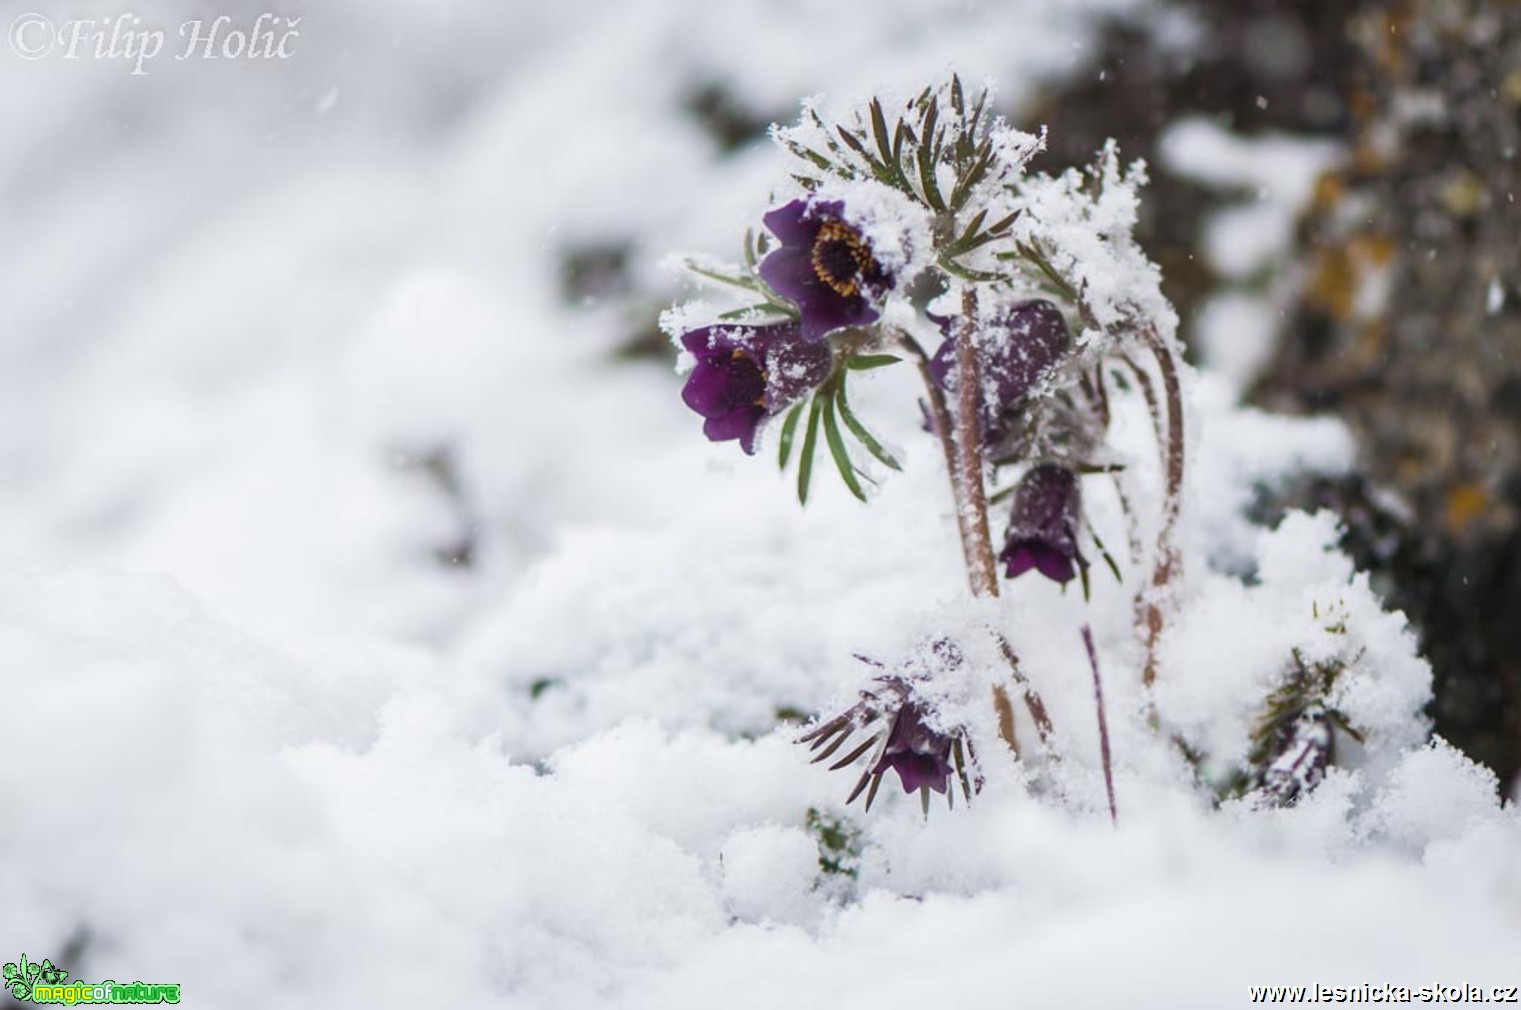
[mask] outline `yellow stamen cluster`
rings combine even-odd
[[[811,261],[816,277],[843,297],[853,297],[860,293],[859,278],[876,267],[870,251],[856,230],[837,219],[822,223],[813,243]],[[852,268],[843,272],[842,252]]]

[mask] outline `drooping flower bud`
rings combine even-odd
[[[1068,467],[1051,464],[1035,466],[1023,476],[1015,491],[1011,521],[999,559],[1006,566],[1005,577],[1014,578],[1033,568],[1054,581],[1064,584],[1076,575],[1076,565],[1087,565],[1078,548],[1077,539],[1081,510],[1078,475]]]
[[[871,751],[869,761],[845,803],[852,802],[866,790],[866,810],[870,809],[885,773],[895,771],[906,793],[919,792],[927,810],[929,792],[943,794],[950,803],[952,775],[957,777],[967,801],[981,786],[981,778],[968,775],[967,766],[976,760],[963,727],[945,727],[936,717],[934,705],[922,692],[924,670],[916,676],[885,674],[874,679],[855,705],[833,718],[823,721],[798,740],[817,752],[813,762],[828,760],[860,731],[867,737],[829,767],[832,771],[850,765]],[[930,654],[936,663],[944,667],[960,666],[962,659],[958,648],[944,639],[931,647]]]
[[[996,443],[1009,431],[1014,414],[1027,395],[1046,377],[1073,345],[1064,316],[1058,307],[1048,300],[1031,300],[1013,304],[979,323],[978,343],[983,392],[980,417],[984,443]],[[946,338],[931,360],[931,373],[937,384],[949,392],[955,392],[957,376],[955,341],[963,317],[933,317]]]

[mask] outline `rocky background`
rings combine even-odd
[[[1200,221],[1223,203],[1252,195],[1222,193],[1171,171],[1157,146],[1169,123],[1198,114],[1243,137],[1285,135],[1335,140],[1345,151],[1340,167],[1321,176],[1285,261],[1245,283],[1275,304],[1281,321],[1274,348],[1254,380],[1251,399],[1274,410],[1338,415],[1351,425],[1360,442],[1361,475],[1263,495],[1265,519],[1290,506],[1328,505],[1345,517],[1347,548],[1374,574],[1381,591],[1417,625],[1436,673],[1435,730],[1512,783],[1521,767],[1521,267],[1521,169],[1521,6],[1504,0],[1251,0],[1179,0],[1172,9],[1204,38],[1179,46],[1153,24],[1116,24],[1107,34],[1100,73],[1047,94],[1037,119],[1062,126],[1051,137],[1055,158],[1076,163],[1109,134],[1153,166],[1147,243],[1185,320],[1193,319],[1208,297],[1242,280],[1218,275],[1200,252]]]

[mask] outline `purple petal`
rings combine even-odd
[[[697,356],[700,360],[712,353],[711,343],[714,331],[714,327],[704,327],[699,329],[688,332],[681,337],[682,344],[687,350]]]
[[[989,370],[995,380],[1001,409],[1024,397],[1060,359],[1071,345],[1065,318],[1058,307],[1046,300],[1032,300],[1016,306],[1000,321],[1000,350],[992,356]]]
[[[827,379],[834,357],[826,345],[804,343],[796,327],[791,327],[790,339],[778,339],[769,354],[766,366],[767,379],[766,406],[768,411],[775,412],[801,397]]]
[[[1008,545],[1000,555],[1000,560],[1004,561],[1007,567],[1005,572],[1006,578],[1013,579],[1036,567],[1036,560],[1028,545],[1021,543]]]
[[[1035,566],[1041,574],[1058,583],[1065,584],[1074,577],[1075,571],[1071,559],[1056,550],[1039,545],[1034,545],[1031,550],[1035,560]]]
[[[1078,484],[1076,474],[1067,467],[1051,464],[1043,464],[1031,468],[1021,479],[1015,494],[1012,523],[1028,535],[1054,536],[1062,520],[1071,512],[1076,513]]]
[[[1078,550],[1075,533],[1081,520],[1081,511],[1078,478],[1075,472],[1065,466],[1042,464],[1031,469],[1022,477],[1016,489],[1010,524],[1000,557],[1007,565],[1006,576],[1012,579],[1033,567],[1049,578],[1061,583],[1069,581],[1076,574],[1073,563],[1086,564]]]
[[[929,369],[932,378],[939,387],[948,392],[953,392],[952,373],[955,367],[954,340],[947,338],[937,349],[930,362]]]
[[[744,351],[732,350],[698,362],[683,388],[683,400],[693,409],[705,417],[742,407],[762,407],[766,389],[766,381],[761,365]]]
[[[1064,315],[1056,305],[1046,300],[1032,300],[1014,305],[983,325],[981,359],[983,375],[994,391],[993,397],[982,404],[984,440],[989,443],[999,441],[1007,427],[1007,414],[1041,381],[1069,350],[1071,342]],[[941,387],[949,390],[954,387],[955,360],[953,339],[960,317],[945,317],[929,314],[946,338],[936,351],[931,363],[932,376]]]
[[[864,299],[858,296],[846,298],[839,295],[827,286],[820,283],[804,298],[798,300],[802,321],[801,329],[803,339],[810,342],[820,340],[830,332],[841,327],[867,325],[877,320],[881,314]]]
[[[739,439],[746,454],[754,454],[758,430],[764,415],[759,408],[745,409],[741,408],[709,418],[704,423],[704,434],[711,441],[718,442]]]
[[[809,219],[809,204],[804,199],[796,199],[765,214],[762,219],[766,227],[787,247],[810,247],[818,230],[820,221]]]
[[[949,763],[938,760],[936,756],[925,754],[907,754],[897,756],[888,762],[889,766],[897,772],[905,793],[913,793],[926,786],[933,791],[943,794],[947,791],[951,769]]]
[[[726,408],[730,379],[725,371],[701,361],[689,375],[682,391],[682,399],[692,410],[706,417]]]
[[[800,310],[802,339],[813,343],[821,340],[831,331],[846,326],[870,324],[881,316],[870,302],[894,286],[894,279],[883,271],[869,255],[859,274],[848,277],[855,293],[846,295],[819,276],[816,257],[827,251],[816,247],[822,225],[828,222],[843,223],[844,204],[839,201],[823,201],[811,204],[797,199],[764,215],[765,224],[781,240],[782,246],[766,256],[757,271],[778,295],[795,303]],[[855,230],[845,225],[853,234],[852,243],[862,242]],[[857,268],[854,262],[846,262],[852,272]]]
[[[757,272],[776,293],[799,304],[807,295],[811,287],[819,285],[811,260],[811,252],[806,248],[797,248],[788,246],[770,253],[760,264]]]
[[[809,250],[784,248],[771,253],[759,266],[758,272],[777,294],[797,304],[801,319],[800,330],[803,341],[819,342],[830,332],[843,326],[864,325],[875,321],[880,315],[862,296],[841,296],[817,277]]]

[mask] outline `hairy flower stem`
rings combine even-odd
[[[990,536],[984,475],[981,422],[981,372],[976,338],[977,298],[975,289],[968,287],[963,290],[963,320],[954,340],[957,369],[955,443],[956,477],[961,493],[957,511],[964,516],[964,550],[967,558],[969,578],[974,596],[998,596],[997,569]]]
[[[1143,335],[1146,344],[1156,358],[1161,375],[1167,416],[1166,437],[1164,450],[1165,494],[1157,545],[1157,554],[1145,606],[1146,647],[1143,683],[1148,686],[1154,683],[1157,672],[1157,647],[1164,621],[1163,611],[1173,580],[1179,576],[1181,567],[1173,537],[1180,511],[1185,461],[1184,422],[1180,377],[1174,352],[1152,326],[1148,326]]]
[[[925,388],[932,423],[943,450],[950,481],[959,537],[972,593],[978,597],[999,595],[995,559],[992,551],[984,481],[976,382],[959,381],[955,422],[944,394],[930,371],[930,358],[911,335],[898,329],[894,334],[900,347],[914,358]],[[1012,705],[1005,685],[996,683],[991,691],[1001,737],[1016,757],[1020,755],[1014,728]],[[977,360],[972,345],[973,325],[969,320],[957,336],[958,374],[978,376]],[[1042,700],[1031,685],[1023,683],[1025,699],[1043,743],[1049,737],[1050,725]],[[1017,683],[1020,679],[1017,658],[1001,633],[998,639]],[[972,427],[972,438],[957,438],[968,416]],[[975,294],[969,290],[965,300],[973,312],[976,306]],[[965,357],[971,357],[971,369],[966,368]]]

